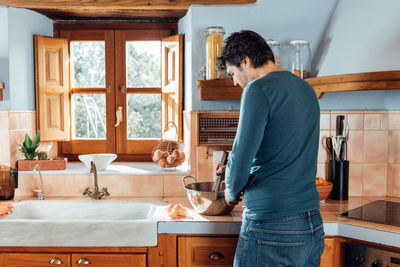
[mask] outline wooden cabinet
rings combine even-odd
[[[190,267],[225,266],[232,266],[234,258],[237,241],[237,237],[210,237],[188,236],[183,237],[178,237],[178,267]]]
[[[70,254],[48,253],[3,253],[4,262],[3,267],[39,267],[55,265],[65,267],[70,267]]]
[[[343,251],[344,242],[347,240],[341,237],[326,237],[325,240],[325,249],[320,261],[320,267],[342,267],[343,265],[344,249]]]
[[[78,267],[84,265],[89,265],[95,267],[146,267],[146,254],[89,254],[83,253],[75,254],[75,253],[71,255],[71,267]]]

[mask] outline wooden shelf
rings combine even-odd
[[[197,80],[197,87],[199,88],[200,96],[200,100],[233,100],[240,99],[243,89],[239,86],[233,86],[233,80]]]
[[[400,89],[400,71],[394,71],[370,72],[360,73],[337,75],[319,77],[306,79],[314,89],[316,93],[318,98],[322,98],[323,94],[327,92],[357,91],[364,90],[381,90]]]
[[[5,85],[4,82],[0,82],[0,101],[3,101],[3,89],[5,89]]]

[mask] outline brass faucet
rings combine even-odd
[[[91,162],[91,166],[90,173],[93,173],[94,175],[94,187],[92,192],[90,189],[90,187],[87,187],[84,192],[83,195],[87,195],[93,199],[100,199],[104,196],[105,197],[110,196],[110,194],[105,186],[104,188],[103,186],[102,191],[99,191],[98,188],[97,169],[95,164],[92,160]]]

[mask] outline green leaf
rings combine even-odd
[[[27,147],[28,148],[32,146],[32,141],[28,134],[26,132],[25,138],[25,142],[24,140],[23,146]]]
[[[38,146],[40,142],[40,131],[38,131],[36,136],[33,141],[33,146],[39,147]]]

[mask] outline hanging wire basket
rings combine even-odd
[[[183,147],[183,142],[180,140],[178,140],[178,131],[177,127],[175,123],[171,121],[168,121],[165,126],[162,138],[153,150],[152,153],[152,158],[154,162],[158,163],[161,167],[165,168],[170,167],[168,168],[176,167],[183,163],[186,158]],[[168,131],[168,128],[171,124],[173,126]],[[172,135],[172,130],[176,131],[174,135]]]

